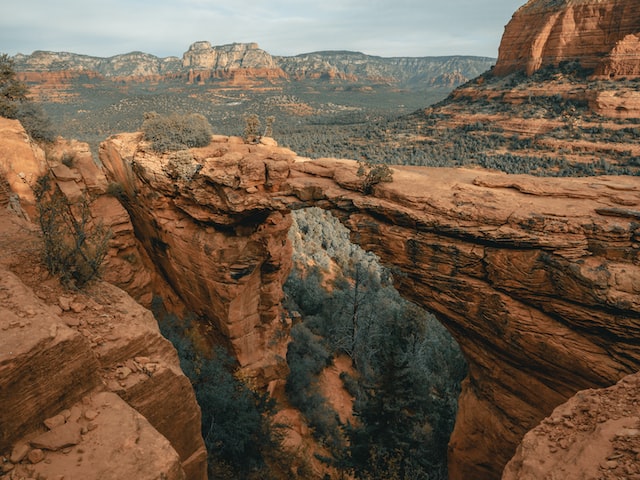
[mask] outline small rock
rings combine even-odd
[[[72,299],[69,297],[64,296],[60,296],[58,300],[58,303],[60,307],[63,311],[68,311],[71,309],[71,305]]]
[[[16,464],[23,460],[29,452],[30,448],[27,443],[19,443],[14,446],[9,459],[12,463]]]
[[[43,420],[46,427],[50,430],[54,429],[54,428],[64,424],[66,420],[64,416],[60,414],[53,417]]]
[[[9,463],[4,463],[0,465],[0,472],[5,473],[7,473],[13,470],[15,467],[13,463],[7,462]]]
[[[44,460],[45,455],[44,454],[43,450],[38,448],[35,448],[28,453],[28,459],[32,464],[36,464]]]
[[[158,365],[155,363],[149,363],[145,365],[144,370],[146,373],[151,374],[157,371]]]
[[[98,428],[98,425],[96,423],[92,422],[91,422],[87,424],[87,428],[86,426],[88,432],[92,431]]]
[[[73,406],[69,411],[69,417],[67,418],[67,422],[75,422],[77,423],[80,419],[82,415],[82,413],[81,409],[77,406]]]
[[[86,305],[82,303],[76,302],[74,302],[70,304],[70,308],[73,312],[77,313],[81,313],[86,307]]]
[[[64,319],[66,325],[70,327],[78,327],[80,324],[80,320],[77,318],[73,317],[69,317]]]
[[[575,424],[571,421],[569,420],[565,420],[563,423],[563,425],[567,428],[571,428],[571,429],[575,428]]]
[[[89,409],[84,412],[84,416],[87,420],[91,421],[98,417],[98,412],[94,410]]]
[[[81,434],[81,426],[76,423],[66,423],[56,427],[48,432],[42,434],[30,441],[31,445],[38,449],[44,449],[54,451],[80,443],[82,439]]]
[[[614,460],[611,460],[604,462],[601,464],[601,468],[607,470],[612,470],[617,468],[618,466],[618,462]]]
[[[116,373],[118,379],[122,380],[126,379],[130,374],[131,376],[132,371],[130,368],[126,367],[118,367]]]
[[[130,369],[132,373],[137,373],[139,370],[139,368],[137,364],[134,360],[130,359],[125,362],[125,366]]]
[[[149,357],[142,356],[138,356],[134,358],[135,361],[141,365],[144,365],[150,362],[151,361]]]

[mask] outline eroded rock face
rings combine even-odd
[[[295,154],[289,150],[265,145],[245,145],[240,138],[219,137],[208,147],[190,150],[178,168],[174,154],[156,155],[138,134],[124,134],[112,138],[102,145],[100,155],[111,180],[121,184],[136,232],[159,271],[191,311],[207,319],[212,330],[207,333],[226,339],[230,344],[241,366],[253,372],[263,382],[282,377],[286,352],[286,335],[281,335],[280,304],[282,297],[282,285],[290,270],[291,252],[287,234],[291,221],[283,206],[274,209],[274,199],[289,173],[289,166],[294,160]]]
[[[350,191],[357,182],[355,166],[346,162],[325,160],[297,163],[289,185],[295,195],[307,203],[331,208],[353,232],[353,240],[405,274],[397,277],[399,292],[436,314],[458,341],[470,366],[459,402],[459,413],[450,445],[449,478],[498,478],[524,433],[580,389],[610,385],[640,366],[640,351],[636,342],[640,309],[640,223],[640,180],[635,177],[539,178],[523,175],[508,175],[479,170],[394,167],[394,182],[377,186],[374,196],[363,196]]]
[[[525,436],[514,457],[505,468],[502,480],[536,480],[546,478],[600,478],[606,479],[631,478],[640,474],[640,466],[637,453],[640,448],[640,408],[637,403],[640,396],[640,373],[626,377],[614,386],[599,390],[592,389],[579,392],[566,403],[554,409],[553,413]]]
[[[499,57],[493,72],[501,76],[516,71],[524,71],[529,75],[544,66],[551,65],[555,66],[564,61],[578,61],[584,68],[592,69],[599,75],[609,77],[631,77],[640,75],[640,52],[637,47],[640,34],[640,0],[531,0],[520,8],[506,27],[499,51]]]
[[[3,407],[0,411],[0,453],[11,460],[11,468],[28,476],[29,463],[37,464],[36,471],[49,477],[56,473],[84,478],[103,478],[106,472],[117,472],[118,478],[137,478],[206,479],[206,452],[200,431],[200,411],[191,385],[180,369],[175,348],[161,336],[153,315],[123,291],[107,283],[97,283],[83,293],[66,291],[39,266],[38,257],[28,250],[35,242],[31,226],[25,221],[3,210],[0,214],[0,399]],[[113,465],[111,455],[117,455],[119,460]]]
[[[180,369],[176,352],[168,341],[161,336],[153,315],[125,292],[108,283],[99,283],[82,293],[62,289],[57,279],[49,277],[41,263],[37,228],[28,218],[35,219],[32,188],[40,175],[49,172],[56,185],[72,201],[83,195],[97,197],[91,205],[93,221],[102,221],[113,233],[105,266],[105,278],[127,289],[142,303],[151,301],[151,277],[146,265],[150,262],[136,240],[128,213],[113,196],[105,195],[108,185],[103,173],[94,163],[86,144],[57,140],[46,156],[40,148],[31,143],[18,122],[0,118],[0,198],[5,199],[0,204],[0,404],[0,454],[13,458],[11,465],[3,464],[1,469],[11,468],[26,478],[33,476],[22,463],[29,462],[42,466],[38,471],[52,478],[54,472],[73,473],[80,478],[101,478],[109,471],[119,478],[206,478],[206,452],[200,430],[200,410],[190,383]],[[106,389],[127,401],[110,401],[96,428],[82,434],[82,442],[77,442],[77,420],[62,429],[56,428],[69,420],[59,412],[70,412],[78,403],[86,411],[90,397]],[[30,450],[24,448],[23,437],[36,437],[44,422],[52,432]],[[72,439],[84,461],[69,466],[67,445]],[[91,457],[108,458],[105,449],[118,453],[120,459],[117,466],[91,461]],[[138,445],[123,453],[123,442]],[[143,449],[151,450],[143,460],[140,456]],[[17,444],[22,455],[13,455]],[[60,417],[63,423],[46,421]]]

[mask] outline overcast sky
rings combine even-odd
[[[504,27],[514,13],[526,0],[240,0],[14,0],[4,2],[0,11],[0,52],[12,55],[19,53],[29,54],[36,50],[63,51],[105,57],[139,50],[158,56],[181,56],[192,42],[203,40],[219,45],[237,42],[257,42],[261,48],[274,55],[293,55],[322,50],[349,50],[387,57],[394,56],[474,55],[496,57]]]

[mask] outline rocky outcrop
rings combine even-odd
[[[98,283],[82,294],[66,291],[40,267],[38,257],[29,250],[34,242],[30,224],[5,211],[0,213],[0,398],[3,406],[0,412],[0,452],[6,460],[0,467],[3,472],[15,471],[16,478],[54,477],[59,474],[91,479],[104,478],[106,474],[126,478],[206,479],[206,453],[200,432],[200,411],[189,381],[180,370],[177,355],[170,343],[161,336],[153,316],[123,291],[107,283]]]
[[[257,43],[237,43],[213,47],[208,41],[200,41],[191,45],[188,50],[184,53],[182,61],[182,67],[199,70],[222,70],[243,68],[258,69],[276,69],[278,67],[272,56],[258,47]]]
[[[159,58],[152,55],[140,52],[134,52],[106,58],[96,57],[66,52],[36,51],[29,55],[18,54],[13,58],[18,70],[29,72],[45,72],[68,71],[81,72],[90,76],[96,73],[110,77],[164,75],[178,72],[181,68],[181,60],[176,57]]]
[[[100,157],[111,180],[121,186],[138,237],[163,277],[183,301],[188,310],[207,320],[209,328],[202,331],[211,338],[223,338],[230,344],[240,365],[253,373],[263,385],[284,375],[287,336],[281,334],[284,327],[280,317],[282,285],[290,269],[291,249],[287,239],[290,217],[272,206],[271,197],[277,193],[286,179],[296,154],[286,149],[261,145],[245,145],[240,138],[218,137],[210,146],[191,150],[180,161],[182,174],[176,173],[176,154],[156,155],[137,133],[113,137],[101,146]]]
[[[401,293],[436,314],[460,343],[469,364],[469,375],[464,384],[455,431],[450,442],[450,478],[497,478],[526,432],[580,389],[608,386],[640,367],[640,351],[637,345],[640,287],[635,279],[640,278],[640,181],[634,177],[543,178],[470,169],[394,167],[394,182],[376,186],[373,195],[361,195],[356,162],[336,160],[304,161],[289,151],[263,145],[244,145],[232,137],[216,137],[209,147],[191,150],[192,177],[171,177],[171,155],[153,155],[138,134],[114,136],[102,145],[102,159],[113,180],[121,182],[128,197],[131,217],[153,260],[184,300],[230,340],[243,365],[254,369],[280,325],[277,314],[282,282],[288,270],[288,249],[285,239],[289,209],[317,206],[333,210],[352,231],[353,240],[402,272],[396,279]]]
[[[136,240],[128,214],[116,198],[105,194],[108,186],[105,176],[94,162],[86,144],[59,139],[46,154],[30,141],[18,122],[0,118],[0,177],[8,200],[0,215],[0,401],[3,406],[0,413],[0,455],[42,434],[44,420],[69,411],[100,411],[100,419],[75,419],[59,431],[46,422],[49,433],[44,438],[56,442],[62,437],[65,444],[51,443],[44,463],[20,459],[1,466],[4,470],[10,468],[29,479],[35,471],[52,478],[52,472],[75,471],[81,478],[101,478],[105,471],[118,472],[119,478],[206,478],[206,453],[200,430],[200,413],[191,384],[181,371],[175,350],[160,334],[154,317],[123,291],[109,283],[99,283],[83,294],[64,290],[55,278],[50,278],[41,265],[35,226],[26,219],[35,217],[32,188],[40,175],[49,173],[58,188],[72,201],[84,196],[96,198],[90,205],[94,222],[103,222],[112,232],[104,278],[127,289],[143,304],[151,301],[150,262]],[[119,457],[118,465],[99,464],[94,458],[109,458],[108,451]],[[66,439],[80,427],[83,431],[80,441],[67,446]],[[69,466],[69,448],[77,446],[80,460]],[[34,458],[39,458],[44,444],[37,442],[33,445]],[[99,393],[105,390],[117,393],[106,397]]]
[[[640,396],[640,373],[626,377],[617,384],[607,389],[597,390],[592,389],[579,392],[566,403],[558,407],[538,426],[526,434],[514,457],[504,471],[503,480],[536,480],[546,478],[599,478],[603,479],[636,478],[640,475],[640,410],[637,401]]]
[[[622,76],[627,77],[640,75],[640,53],[637,47],[640,34],[640,0],[531,0],[520,8],[506,27],[499,51],[499,57],[493,72],[498,75],[503,75],[516,71],[524,71],[529,75],[545,66],[557,66],[562,62],[578,61],[583,68],[594,71],[599,75],[613,78]]]

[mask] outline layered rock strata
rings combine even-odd
[[[498,478],[502,468],[513,453],[523,434],[579,389],[608,385],[639,368],[640,352],[637,339],[640,310],[640,248],[638,224],[640,200],[640,181],[633,177],[613,177],[558,179],[506,175],[478,170],[394,167],[394,182],[379,186],[373,198],[348,192],[357,182],[353,166],[333,161],[314,161],[294,165],[305,174],[293,177],[289,183],[296,195],[308,204],[323,205],[335,211],[353,232],[353,241],[381,256],[382,261],[403,271],[396,279],[401,293],[436,314],[458,341],[469,364],[469,374],[463,385],[455,429],[450,442],[449,478]]]
[[[207,320],[209,328],[204,329],[205,334],[228,341],[240,365],[255,374],[261,384],[284,376],[287,337],[280,313],[282,287],[291,266],[291,249],[287,236],[291,220],[286,213],[272,207],[272,199],[288,176],[296,154],[286,149],[263,145],[245,145],[240,138],[218,137],[210,146],[191,150],[179,159],[173,154],[155,155],[139,134],[124,134],[112,138],[101,145],[100,156],[111,180],[121,186],[136,233],[159,271],[190,311]]]
[[[151,276],[144,251],[139,247],[127,212],[113,196],[105,195],[108,186],[105,176],[93,161],[85,143],[58,141],[47,154],[31,142],[18,122],[0,118],[0,198],[6,198],[0,211],[0,405],[0,453],[13,460],[0,466],[5,471],[11,469],[25,478],[65,471],[83,478],[97,478],[109,471],[120,478],[206,478],[206,452],[200,431],[200,413],[191,384],[181,371],[176,353],[170,343],[161,336],[153,316],[122,290],[108,283],[100,283],[83,293],[64,290],[55,278],[50,278],[41,265],[37,228],[28,219],[36,220],[33,187],[38,177],[49,172],[57,188],[73,202],[82,196],[96,198],[91,204],[92,222],[102,222],[112,233],[104,277],[135,294],[138,301],[151,303]],[[91,425],[94,418],[77,418],[68,423],[64,414],[61,425],[43,421],[74,410],[100,410],[102,417]],[[29,443],[44,430],[52,432],[46,437],[80,439],[71,445],[54,444],[48,449]],[[96,459],[109,453],[120,455],[118,465],[98,464]],[[76,466],[69,463],[70,447],[77,446],[79,459]],[[32,458],[9,455],[17,446]],[[69,423],[62,431],[54,428]],[[78,427],[83,430],[82,437],[77,436]],[[103,391],[115,392],[104,397]]]
[[[98,479],[117,471],[120,478],[206,479],[206,453],[200,432],[200,411],[189,381],[180,370],[177,355],[170,343],[161,336],[153,316],[122,291],[106,283],[96,285],[93,290],[81,295],[64,294],[54,279],[40,283],[35,292],[4,266],[0,266],[0,400],[3,406],[0,416],[0,451],[10,461],[1,466],[6,471],[23,472],[24,476],[65,474]],[[11,219],[2,214],[3,223],[12,223]],[[7,229],[3,228],[3,247],[7,238]]]
[[[524,71],[529,75],[545,66],[557,66],[562,62],[578,61],[585,69],[593,70],[597,74],[608,78],[640,76],[640,53],[638,46],[640,35],[640,0],[531,0],[520,8],[506,27],[499,51],[499,57],[493,72],[501,76],[515,71]]]
[[[396,278],[401,293],[439,316],[460,344],[469,364],[469,375],[463,386],[459,414],[450,446],[450,478],[498,478],[525,432],[580,389],[608,386],[640,367],[640,348],[637,342],[640,299],[640,180],[635,177],[545,178],[469,169],[394,167],[394,182],[377,185],[372,195],[361,195],[356,162],[326,159],[313,161],[298,158],[290,151],[264,145],[244,145],[232,137],[216,137],[208,148],[190,150],[190,175],[177,179],[170,156],[154,156],[138,134],[123,134],[110,139],[102,145],[102,158],[111,178],[125,185],[131,216],[151,255],[180,295],[231,341],[243,365],[253,368],[280,326],[277,315],[282,282],[288,270],[289,254],[285,238],[289,210],[316,205],[334,211],[353,232],[353,241],[378,254],[383,262],[403,272]]]

